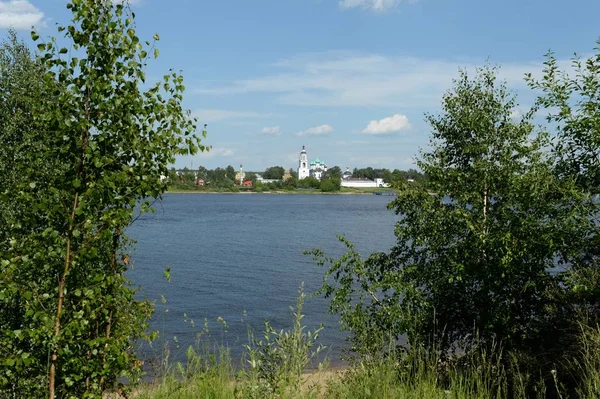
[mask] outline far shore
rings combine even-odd
[[[259,194],[288,195],[300,195],[304,194],[313,195],[372,195],[379,193],[390,195],[396,195],[397,193],[393,191],[345,191],[327,192],[323,192],[316,190],[312,191],[308,190],[304,191],[289,191],[285,190],[277,191],[266,191],[262,192],[244,191],[235,192],[219,191],[182,190],[168,190],[165,194],[227,194],[236,195],[240,194],[244,195]]]

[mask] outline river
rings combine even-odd
[[[181,359],[184,348],[193,343],[207,319],[211,340],[230,349],[233,359],[239,359],[247,339],[248,328],[254,329],[257,336],[261,336],[263,321],[269,319],[273,327],[279,329],[292,327],[292,315],[290,309],[295,303],[299,286],[304,281],[306,294],[314,292],[320,286],[325,269],[316,265],[302,251],[318,247],[331,256],[343,255],[344,247],[336,238],[337,233],[346,236],[363,256],[375,251],[387,251],[394,243],[394,223],[399,218],[385,207],[391,198],[373,195],[289,195],[167,194],[163,200],[155,205],[156,213],[143,214],[128,230],[129,236],[137,241],[131,257],[131,269],[127,275],[140,290],[139,295],[156,301],[157,308],[151,324],[170,343],[173,357]],[[327,313],[328,300],[318,297],[306,297],[304,324],[311,329],[325,323],[318,342],[328,347],[327,353],[334,364],[338,361],[345,346],[344,333],[340,332],[337,318]],[[166,267],[171,269],[171,282],[162,276]]]

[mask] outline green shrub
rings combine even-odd
[[[302,375],[308,364],[324,349],[320,345],[315,347],[319,333],[323,327],[316,330],[307,332],[302,324],[303,315],[302,310],[305,296],[301,285],[295,311],[293,308],[294,324],[292,329],[277,331],[271,327],[269,322],[265,320],[265,329],[263,333],[263,339],[258,339],[251,334],[251,343],[245,346],[247,353],[247,367],[241,374],[241,393],[243,397],[260,398],[276,394],[281,395],[299,393],[302,382]]]

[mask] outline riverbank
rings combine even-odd
[[[388,195],[392,196],[397,194],[395,191],[382,189],[365,190],[343,189],[339,191],[329,192],[323,192],[319,190],[280,190],[256,192],[252,191],[216,191],[194,190],[170,190],[165,193],[170,194],[222,194],[245,195],[263,194],[284,195]]]
[[[229,363],[220,358],[204,359],[201,364],[175,366],[170,374],[158,381],[137,387],[126,397],[138,399],[253,398],[318,398],[329,399],[364,398],[390,399],[394,398],[419,399],[463,399],[547,397],[546,393],[555,389],[559,391],[558,397],[570,397],[563,389],[559,377],[555,376],[554,381],[544,381],[537,376],[525,375],[516,370],[505,369],[500,360],[501,353],[478,357],[471,356],[443,361],[434,355],[412,353],[403,360],[373,360],[367,363],[361,362],[346,368],[332,368],[324,367],[316,371],[297,374],[288,372],[282,372],[280,363],[263,365],[262,370],[267,373],[259,376],[248,370],[235,372]],[[572,397],[587,399],[597,398],[597,388],[600,378],[596,368],[599,360],[597,354],[591,354],[581,366],[581,371],[586,376]],[[537,396],[526,390],[526,382],[537,381]],[[522,382],[511,390],[507,386],[508,374]],[[123,399],[123,394],[105,394],[106,399]]]
[[[219,370],[208,370],[202,373],[197,373],[183,379],[171,376],[150,384],[145,384],[134,390],[128,397],[139,399],[157,399],[168,398],[188,399],[203,397],[226,398],[234,398],[257,397],[248,392],[248,381],[239,375],[229,372],[225,369]],[[314,371],[302,373],[294,397],[301,398],[305,397],[310,398],[320,397],[324,398],[329,386],[342,380],[349,371],[349,368],[337,368],[333,367]],[[104,399],[122,399],[121,395],[115,393],[106,395]],[[264,393],[264,397],[273,397],[279,395]],[[290,386],[285,386],[287,390],[293,391]],[[247,394],[241,394],[244,390]]]

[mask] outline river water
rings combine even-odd
[[[375,251],[387,251],[394,243],[393,226],[398,217],[385,207],[392,197],[369,195],[287,195],[169,194],[155,206],[157,212],[141,216],[128,231],[129,236],[137,241],[131,259],[133,268],[127,275],[140,290],[139,295],[155,301],[157,305],[151,328],[160,332],[161,338],[170,342],[173,357],[181,359],[184,348],[193,343],[207,320],[209,331],[204,338],[229,348],[234,361],[240,357],[250,327],[260,338],[265,318],[278,330],[292,326],[291,306],[295,305],[298,289],[302,282],[308,295],[319,288],[325,269],[316,265],[303,251],[319,247],[329,256],[341,256],[345,248],[336,238],[337,233],[346,236],[363,256]],[[306,297],[303,323],[310,329],[325,324],[318,343],[328,347],[327,351],[334,364],[338,361],[345,346],[344,333],[340,331],[337,317],[327,314],[328,300],[318,297]],[[171,269],[171,282],[165,279],[162,274],[167,267]],[[155,350],[161,346],[155,343]]]

